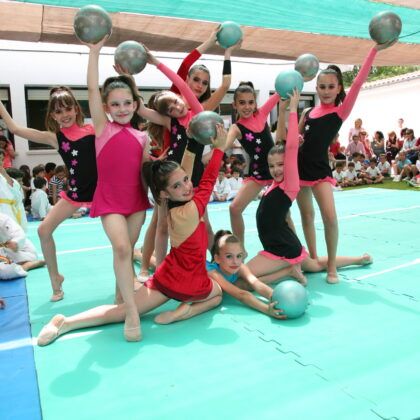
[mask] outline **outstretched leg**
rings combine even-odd
[[[104,305],[96,307],[72,316],[66,317],[63,315],[57,315],[53,317],[47,325],[45,325],[38,336],[38,345],[43,346],[51,343],[58,337],[66,333],[74,330],[124,321],[126,314],[125,303],[118,305]],[[146,313],[163,304],[169,299],[166,296],[157,291],[141,285],[135,296],[135,301],[137,309],[139,315]]]
[[[61,300],[64,296],[64,293],[62,289],[62,284],[65,278],[59,273],[58,268],[56,252],[56,246],[52,235],[55,230],[62,222],[73,214],[76,208],[75,206],[64,199],[60,199],[57,204],[53,206],[51,210],[38,228],[38,233],[40,240],[42,250],[47,267],[53,292],[52,296],[50,300],[54,302]]]
[[[212,280],[212,290],[206,299],[198,302],[194,302],[190,304],[185,302],[181,303],[174,311],[167,311],[161,313],[155,317],[155,322],[159,324],[167,324],[183,320],[190,318],[207,311],[217,306],[221,303],[222,297],[222,291],[220,287],[216,282]]]
[[[371,264],[373,261],[372,257],[366,253],[360,256],[336,256],[336,262],[337,268],[348,267],[346,266],[357,265],[362,266]],[[302,262],[302,267],[305,272],[315,272],[326,271],[328,267],[328,257],[320,257],[316,260],[309,257]]]

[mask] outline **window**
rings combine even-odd
[[[0,99],[5,107],[9,113],[10,115],[11,113],[10,92],[9,88],[7,87],[0,87]],[[13,134],[9,132],[6,126],[6,125],[2,119],[0,119],[0,129],[2,132],[12,143],[14,146],[14,138]]]

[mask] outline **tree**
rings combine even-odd
[[[420,66],[383,66],[377,67],[373,66],[368,77],[367,81],[372,81],[384,79],[395,76],[403,74],[409,73],[420,70]],[[343,80],[345,88],[349,87],[360,70],[360,66],[354,66],[351,71],[343,72]]]

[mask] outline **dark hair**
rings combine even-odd
[[[59,125],[52,116],[54,112],[61,108],[69,108],[74,107],[76,112],[76,124],[81,127],[84,122],[84,116],[80,106],[70,88],[63,86],[53,87],[50,91],[49,100],[47,109],[47,113],[45,117],[45,125],[48,131],[57,133],[61,130]]]
[[[355,167],[355,163],[353,162],[348,162],[348,165],[346,166],[351,167],[349,166],[354,167]]]
[[[52,162],[47,162],[49,163],[46,163],[45,167],[45,171],[48,173],[54,171],[57,165],[56,164]]]
[[[33,177],[35,177],[40,173],[44,171],[45,171],[45,169],[44,165],[41,164],[36,166],[32,169],[32,173]]]
[[[142,172],[144,179],[146,183],[150,189],[154,199],[159,206],[161,202],[160,192],[165,190],[168,187],[169,175],[181,166],[178,163],[173,161],[168,161],[156,160],[154,161],[149,161],[144,163],[142,168]]]
[[[377,133],[379,137],[380,140],[383,140],[384,139],[384,135],[382,131],[376,131],[375,134]]]
[[[5,141],[7,144],[8,140],[7,137],[5,135],[1,134],[0,135],[0,141]]]
[[[338,168],[344,168],[345,164],[345,163],[341,161],[337,161],[335,167]]]
[[[215,255],[218,255],[220,251],[220,242],[221,238],[227,235],[228,235],[225,241],[225,243],[240,243],[240,240],[228,230],[220,230],[215,233],[214,238],[213,244],[210,250],[211,256],[211,260],[213,263]]]
[[[40,189],[44,187],[47,183],[47,182],[44,178],[36,177],[34,180],[34,186],[36,189]]]
[[[106,79],[102,87],[102,99],[105,104],[111,91],[115,89],[128,89],[131,93],[135,102],[137,102],[137,107],[140,103],[140,98],[138,92],[137,87],[134,83],[133,79],[127,75],[120,75],[118,76],[110,77]]]
[[[19,168],[20,171],[22,171],[23,175],[22,181],[23,185],[27,186],[28,188],[30,185],[30,180],[31,178],[30,169],[28,165],[21,165]]]
[[[206,90],[198,99],[200,103],[204,102],[205,101],[211,97],[210,80],[210,72],[208,68],[205,65],[201,64],[197,64],[193,66],[192,66],[189,71],[188,73],[188,77],[192,77],[192,74],[197,71],[201,71],[207,73],[209,77],[209,82]]]
[[[285,152],[285,142],[282,142],[274,146],[269,150],[268,155],[269,156],[271,156],[277,154],[284,154]]]
[[[21,170],[11,167],[12,168],[7,168],[6,171],[7,173],[11,178],[16,179],[22,178],[23,180],[24,174]]]
[[[336,76],[338,83],[341,87],[341,89],[337,96],[335,100],[335,105],[337,106],[341,104],[344,100],[346,96],[346,94],[344,88],[343,77],[341,71],[339,67],[335,65],[328,65],[327,68],[323,70],[318,74],[317,81],[318,82],[320,77],[323,75],[329,75],[331,74]]]
[[[355,152],[352,154],[352,158],[355,158],[361,155],[359,152]]]
[[[66,167],[63,165],[59,165],[55,167],[54,175],[55,173],[55,175],[62,172],[66,173],[67,171],[66,172]]]
[[[368,161],[371,163],[377,163],[377,162],[376,158],[372,158]]]
[[[245,93],[251,93],[253,94],[255,99],[256,99],[256,94],[253,83],[250,81],[242,81],[242,83],[241,81],[236,89],[235,89],[233,97],[233,100],[236,101],[238,94]]]

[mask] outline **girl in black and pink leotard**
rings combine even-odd
[[[250,202],[256,197],[263,187],[270,184],[272,180],[268,167],[267,158],[268,152],[274,144],[267,122],[267,117],[272,109],[279,101],[280,97],[277,93],[272,95],[261,108],[256,109],[256,95],[251,83],[241,83],[235,91],[233,106],[238,114],[239,118],[230,128],[228,134],[228,142],[227,147],[231,148],[236,138],[250,157],[249,176],[242,185],[235,198],[230,206],[230,214],[232,231],[241,241],[244,245],[244,225],[242,213]]]
[[[54,302],[63,299],[64,295],[62,288],[64,278],[58,270],[55,242],[52,235],[54,231],[62,222],[68,218],[80,207],[90,207],[97,181],[97,173],[95,147],[95,133],[92,125],[84,123],[83,114],[80,106],[69,87],[60,86],[52,89],[50,93],[46,119],[47,131],[41,131],[21,126],[15,123],[0,101],[0,115],[6,123],[10,131],[21,137],[37,143],[49,145],[58,151],[69,171],[69,181],[70,187],[69,191],[60,193],[61,199],[54,206],[38,229],[42,249],[48,270],[53,292],[50,300]]]
[[[327,282],[332,283],[338,282],[336,258],[338,239],[338,227],[332,187],[334,183],[328,161],[328,147],[338,132],[343,122],[350,114],[362,85],[366,79],[377,52],[390,46],[394,43],[393,42],[377,45],[372,48],[351,87],[346,97],[341,74],[337,66],[330,66],[319,74],[316,88],[321,104],[307,111],[302,116],[298,127],[305,140],[300,148],[298,158],[301,189],[297,199],[301,214],[303,228],[309,252],[312,258],[317,258],[315,229],[314,224],[314,212],[312,198],[313,194],[319,206],[324,224],[328,256]]]
[[[299,142],[297,118],[297,108],[299,100],[299,94],[295,91],[290,100],[290,109],[288,129],[286,144],[273,147],[268,154],[268,160],[269,170],[273,178],[272,183],[261,199],[256,215],[258,234],[263,247],[262,251],[249,261],[246,265],[255,276],[265,283],[272,283],[285,276],[292,276],[305,286],[306,280],[300,268],[307,272],[317,272],[325,270],[327,265],[327,258],[311,259],[293,230],[289,226],[287,218],[288,212],[300,189],[300,184],[297,160]],[[357,257],[337,256],[337,265],[341,267],[352,265],[363,265],[370,264],[372,260],[368,253]]]

